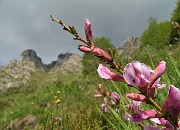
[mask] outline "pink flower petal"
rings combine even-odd
[[[137,73],[142,74],[147,78],[150,77],[150,72],[151,68],[142,63],[141,63],[138,61],[133,61],[132,64],[134,68],[137,72]]]
[[[145,115],[143,111],[138,112],[140,113],[135,113],[131,115],[129,114],[125,114],[124,117],[126,120],[134,122],[138,124],[147,119],[148,117],[149,116]]]
[[[157,114],[158,113],[154,110],[146,110],[145,112],[147,116],[148,114],[149,118],[155,118]]]
[[[149,82],[148,80],[150,76],[152,70],[144,64],[139,62],[140,61],[134,61],[126,65],[126,68],[125,66],[123,76],[125,80],[129,85],[139,87],[145,87],[148,82]]]
[[[171,85],[169,90],[168,99],[168,106],[171,107],[169,106],[174,106],[175,104],[180,102],[180,89],[175,87],[176,86]]]
[[[166,66],[166,62],[162,61],[161,61],[154,70],[154,75],[157,79],[158,78],[165,72]]]
[[[155,87],[156,88],[162,89],[166,87],[166,84],[156,84]]]
[[[101,78],[107,79],[111,79],[118,82],[124,81],[124,78],[121,76],[110,71],[108,68],[101,64],[99,64],[99,66],[97,70],[98,73]]]
[[[177,120],[180,112],[180,89],[176,88],[175,86],[171,85],[169,89],[169,93],[167,98],[165,102],[163,104],[162,108],[163,112],[169,112],[171,116],[171,117],[173,120]]]
[[[151,75],[149,80],[150,80],[149,86],[151,87],[153,84],[157,84],[158,83],[157,79],[165,72],[166,66],[166,62],[162,61],[161,61],[154,70],[152,74]]]
[[[125,80],[129,85],[134,86],[138,86],[140,81],[139,80],[136,76],[136,74],[134,68],[130,62],[129,65],[128,63],[124,69],[124,71],[123,76]]]
[[[101,78],[108,79],[112,79],[111,76],[113,74],[108,68],[101,64],[99,64],[99,66],[97,70],[98,73]]]

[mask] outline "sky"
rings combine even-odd
[[[98,37],[105,36],[111,39],[114,46],[119,47],[121,46],[121,42],[125,40],[128,37],[138,37],[144,30],[147,27],[149,18],[152,17],[156,18],[158,21],[162,21],[169,20],[171,16],[172,11],[175,7],[176,1],[178,0],[27,0],[29,1],[21,0],[0,0],[0,66],[5,64],[9,61],[13,59],[18,59],[23,50],[32,49],[36,51],[37,55],[41,57],[43,62],[47,64],[54,60],[57,60],[58,55],[61,53],[72,52],[70,53],[83,54],[76,48],[80,44],[84,44],[79,41],[74,41],[72,35],[62,30],[61,26],[51,20],[49,16],[52,15],[56,18],[60,19],[68,25],[75,26],[78,32],[81,36],[85,37],[84,32],[84,19],[87,18],[90,20],[92,27],[94,37]]]

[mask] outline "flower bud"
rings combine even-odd
[[[102,84],[99,84],[98,87],[100,90],[102,88]]]
[[[91,53],[93,48],[89,48],[88,46],[80,45],[79,44],[78,49],[81,51],[87,53]]]
[[[100,58],[105,61],[107,62],[111,62],[113,60],[111,56],[103,50],[101,48],[95,47],[94,48],[92,51],[93,54],[99,58]]]
[[[94,96],[95,98],[99,98],[103,96],[102,94],[95,94]]]
[[[93,39],[91,27],[90,21],[87,19],[86,18],[84,24],[85,22],[85,28],[86,40],[91,41]]]
[[[137,101],[144,101],[146,97],[145,96],[141,94],[131,93],[126,93],[126,96],[131,99]]]

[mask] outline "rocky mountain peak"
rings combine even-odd
[[[19,62],[22,63],[28,63],[33,64],[33,66],[38,68],[42,70],[46,70],[46,65],[43,63],[42,62],[41,58],[37,56],[37,55],[36,51],[35,51],[31,49],[26,49],[28,50],[23,51],[20,56],[19,58]]]
[[[27,57],[32,58],[36,58],[37,56],[36,51],[35,51],[31,49],[26,49],[28,50],[23,51],[20,56],[22,57],[26,57],[29,58]]]
[[[80,72],[82,68],[81,58],[79,55],[68,53],[59,55],[56,61],[51,61],[53,62],[47,65],[43,63],[40,57],[38,57],[36,51],[32,50],[33,49],[29,49],[22,52],[18,60],[12,60],[10,61],[5,65],[0,68],[0,89],[2,90],[6,89],[5,90],[11,87],[26,86],[28,85],[28,81],[30,81],[32,72],[40,72],[40,71],[44,73],[44,72],[51,77],[53,74],[53,76],[57,76],[62,74],[75,73]]]
[[[68,53],[64,54],[62,53],[58,55],[58,57],[56,65],[57,66],[61,65],[64,61],[65,61],[72,55],[74,54]]]

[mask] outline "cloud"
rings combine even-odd
[[[103,36],[107,36],[112,39],[113,44],[118,47],[119,47],[122,40],[129,36],[139,36],[143,31],[147,25],[149,17],[153,16],[160,21],[168,20],[175,4],[176,0],[170,0],[172,1],[164,0],[135,0],[113,0],[109,1],[99,0],[76,0],[72,1],[68,0],[29,0],[31,1],[18,0],[14,1],[10,0],[0,0],[0,18],[1,16],[0,25],[0,58],[1,64],[5,64],[10,60],[15,58],[17,59],[22,51],[26,49],[34,49],[37,53],[42,59],[45,63],[49,63],[53,60],[57,59],[58,54],[67,52],[71,52],[81,54],[77,48],[77,44],[82,44],[77,41],[73,41],[73,37],[69,34],[62,30],[62,27],[55,23],[50,20],[49,15],[51,14],[57,18],[62,20],[69,25],[74,25],[77,29],[80,35],[84,36],[84,32],[83,23],[84,18],[88,18],[91,22],[93,29],[93,35],[98,37]]]

